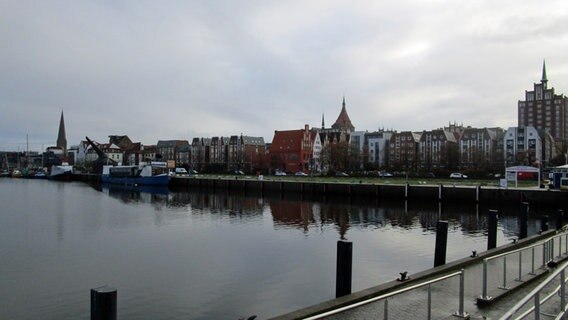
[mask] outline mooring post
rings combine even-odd
[[[435,252],[434,267],[442,265],[446,263],[447,240],[448,234],[448,221],[438,221],[437,224],[436,237]]]
[[[352,252],[353,246],[352,242],[341,240],[337,242],[337,258],[336,281],[336,298],[350,294],[351,294],[352,276]]]
[[[488,250],[496,248],[497,242],[497,231],[498,211],[496,210],[489,210],[488,231],[488,235],[487,250]]]
[[[476,187],[476,202],[479,203],[480,199],[480,191],[481,187],[482,186],[478,185]]]
[[[556,229],[558,230],[562,229],[563,225],[563,213],[564,215],[563,209],[559,209],[557,210],[556,221]]]
[[[521,205],[519,214],[520,226],[519,235],[519,239],[523,239],[527,237],[528,227],[528,223],[529,203],[524,201]]]
[[[117,289],[107,286],[103,286],[101,287],[91,289],[91,320],[117,320]]]
[[[541,225],[541,230],[542,232],[550,230],[549,229],[549,216],[547,215],[542,215],[540,219]]]

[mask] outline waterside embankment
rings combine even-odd
[[[451,184],[423,184],[419,185],[401,184],[359,183],[349,183],[309,181],[261,180],[240,177],[222,178],[176,177],[170,183],[170,187],[175,190],[184,189],[224,190],[253,195],[263,195],[267,193],[298,194],[303,195],[326,196],[370,197],[381,199],[435,200],[453,202],[485,203],[492,202],[513,203],[528,202],[532,204],[549,205],[555,207],[566,202],[567,193],[562,191],[536,188],[505,188],[475,185],[470,186]]]
[[[454,202],[483,203],[514,203],[527,202],[540,205],[556,207],[565,207],[568,193],[564,191],[541,188],[505,188],[490,186],[446,184],[388,184],[363,182],[359,183],[314,181],[260,180],[245,176],[220,176],[216,177],[173,177],[169,186],[174,190],[194,189],[215,191],[224,190],[241,194],[262,196],[269,193],[308,195],[329,197],[340,196],[346,197],[386,199],[431,200]],[[73,180],[94,183],[100,183],[100,175],[92,174],[73,174]]]

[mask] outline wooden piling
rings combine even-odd
[[[519,239],[523,239],[527,237],[528,235],[528,223],[529,203],[527,202],[523,202],[520,209],[519,216],[519,228],[520,226],[519,235]]]
[[[103,286],[101,287],[91,289],[91,320],[117,320],[117,289],[107,286]]]
[[[497,233],[498,211],[496,210],[489,210],[488,229],[487,251],[496,248],[497,244]]]
[[[446,264],[447,239],[448,237],[448,221],[438,221],[437,225],[436,234],[435,254],[434,263],[434,267]]]
[[[337,242],[337,258],[336,281],[336,298],[347,295],[351,293],[352,277],[352,254],[353,246],[352,242],[351,242],[341,240]]]

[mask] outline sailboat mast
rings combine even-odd
[[[26,168],[29,168],[29,145],[28,134],[26,134],[26,160],[25,158],[26,164]]]

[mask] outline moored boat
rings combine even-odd
[[[63,181],[70,181],[72,176],[73,171],[73,167],[66,163],[61,164],[63,165],[54,165],[52,166],[48,176],[48,179]]]
[[[13,178],[19,178],[23,177],[23,176],[22,172],[18,169],[14,169],[11,174],[10,176]]]
[[[33,178],[38,179],[42,179],[47,178],[47,175],[44,169],[43,168],[40,168],[33,174]]]
[[[141,185],[168,186],[171,177],[168,175],[165,163],[159,162],[153,162],[148,164],[132,165],[103,166],[103,170],[101,180],[104,183],[127,185]]]

